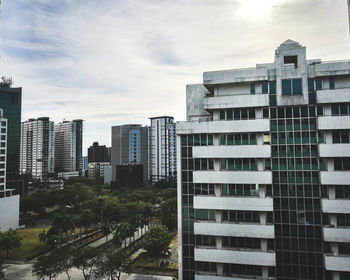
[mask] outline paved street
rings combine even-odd
[[[31,273],[33,264],[11,264],[6,266],[5,279],[8,280],[37,280]],[[121,280],[172,280],[172,277],[162,276],[145,275],[135,274],[122,274]],[[70,270],[71,280],[84,280],[84,278],[81,271],[77,269]],[[57,280],[69,280],[65,274],[62,274],[57,277]],[[92,280],[97,280],[97,278],[92,277]]]

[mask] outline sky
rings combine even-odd
[[[0,75],[13,77],[14,87],[22,87],[22,120],[46,116],[57,122],[81,118],[84,122],[84,152],[95,140],[108,146],[111,142],[111,126],[132,123],[149,125],[149,117],[164,115],[174,116],[176,121],[184,121],[186,114],[186,84],[201,83],[203,72],[254,66],[258,63],[273,62],[275,49],[287,39],[292,39],[307,47],[307,57],[328,60],[350,59],[350,37],[346,0],[57,0],[2,0],[0,24]]]

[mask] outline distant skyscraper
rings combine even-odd
[[[83,120],[74,120],[72,121],[64,121],[60,123],[54,125],[54,160],[55,172],[63,172],[82,171],[82,142]]]
[[[319,59],[307,60],[306,48],[291,40],[287,40],[276,49],[274,62],[261,64],[249,68],[207,72],[203,73],[203,84],[187,85],[187,122],[177,122],[178,148],[178,172],[179,280],[279,279],[284,280],[340,280],[350,279],[350,60],[323,62]]]
[[[48,117],[43,117],[36,119],[29,119],[28,121],[22,122],[21,129],[20,158],[20,171],[23,173],[27,173],[31,174],[32,178],[43,180],[44,174],[54,173],[54,122],[50,121]]]
[[[115,182],[116,180],[116,166],[119,165],[131,163],[139,163],[143,164],[143,180],[146,184],[148,180],[148,127],[143,127],[140,125],[128,124],[130,125],[112,126],[112,151],[111,155],[112,175],[112,181]]]
[[[174,130],[169,130],[168,127],[169,124],[173,124],[174,118],[167,116],[158,117],[150,118],[151,122],[151,125],[149,129],[149,178],[152,183],[160,181],[168,181],[176,168],[176,162],[174,158],[174,153],[171,158],[171,147],[173,152],[174,152],[174,145],[176,137]],[[171,127],[174,129],[176,127]]]
[[[0,191],[1,191],[5,190],[6,184],[6,167],[7,147],[7,119],[3,117],[3,111],[4,110],[0,109]]]
[[[108,148],[104,145],[99,145],[99,143],[98,142],[94,142],[93,145],[88,148],[88,161],[89,163],[98,162],[108,162],[110,161],[108,153]]]
[[[167,127],[169,138],[169,173],[170,179],[175,181],[176,183],[177,173],[177,147],[176,142],[177,144],[176,129],[176,125],[175,123],[171,123],[167,125]]]

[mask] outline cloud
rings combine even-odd
[[[273,62],[274,49],[289,37],[308,47],[308,58],[321,58],[325,60],[350,58],[350,42],[346,11],[346,1],[276,0],[267,0],[263,11],[256,10],[251,14],[243,14],[241,10],[247,8],[246,3],[250,4],[249,9],[254,9],[254,0],[161,0],[98,0],[32,0],[4,0],[2,4],[0,31],[0,75],[12,76],[16,86],[23,86],[23,120],[32,117],[49,116],[56,121],[80,118],[85,119],[84,148],[96,140],[103,144],[110,145],[110,126],[129,122],[149,124],[148,116],[172,115],[178,120],[185,120],[185,84],[201,82],[203,71],[253,66],[257,63]]]

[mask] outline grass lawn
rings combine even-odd
[[[39,242],[39,235],[43,230],[48,231],[49,227],[43,227],[41,228],[27,228],[18,230],[19,233],[23,235],[22,244],[22,246],[18,249],[14,249],[9,251],[9,260],[22,261],[23,261],[29,257],[30,257],[45,251],[45,245]],[[4,257],[6,253],[7,252],[5,252]]]

